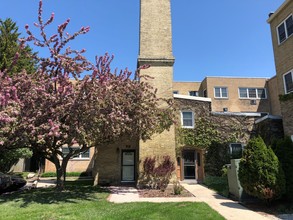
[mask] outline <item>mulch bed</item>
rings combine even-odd
[[[164,191],[153,189],[138,189],[139,195],[141,197],[147,198],[154,197],[193,197],[195,196],[188,191],[184,189],[182,190],[181,194],[177,195],[175,195],[172,187],[169,187]]]

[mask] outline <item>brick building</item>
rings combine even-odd
[[[293,100],[292,96],[293,90],[293,0],[286,0],[274,13],[270,13],[269,18],[267,21],[270,24],[275,63],[276,71],[276,76],[274,79],[276,86],[274,90],[273,90],[275,94],[281,95],[285,98],[280,103],[280,109],[274,110],[274,113],[281,113],[283,120],[283,125],[285,134],[292,137],[293,141]]]
[[[96,184],[113,184],[130,183],[145,184],[142,169],[143,160],[147,157],[155,157],[159,159],[168,155],[177,164],[176,175],[181,180],[189,179],[200,181],[204,180],[204,150],[199,146],[182,145],[178,153],[176,129],[181,128],[191,129],[196,126],[195,119],[199,117],[208,117],[213,116],[222,118],[225,122],[240,118],[246,124],[245,133],[240,139],[243,144],[248,140],[256,123],[262,130],[271,125],[278,129],[282,115],[284,122],[284,130],[288,135],[293,135],[293,99],[280,103],[278,95],[291,93],[293,89],[292,83],[293,77],[292,6],[293,2],[288,0],[267,20],[271,24],[277,75],[271,79],[265,78],[231,77],[207,77],[201,82],[173,82],[173,69],[174,59],[172,49],[172,41],[170,0],[140,0],[140,42],[139,47],[138,66],[149,63],[151,67],[142,71],[153,78],[150,82],[158,91],[158,96],[164,98],[173,98],[177,106],[177,123],[168,130],[153,136],[151,140],[146,141],[125,137],[118,142],[105,146],[99,146],[69,161],[68,171],[87,171],[92,172]],[[54,171],[53,165],[46,161],[45,171]],[[172,179],[176,179],[175,172]]]

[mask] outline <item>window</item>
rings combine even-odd
[[[216,87],[215,86],[214,91],[215,98],[228,98],[228,89],[225,87]]]
[[[285,94],[292,93],[293,91],[293,70],[291,70],[291,71],[283,75],[284,84]]]
[[[194,113],[191,111],[182,111],[181,114],[181,119],[182,127],[185,128],[194,128]]]
[[[207,91],[206,88],[203,92],[203,97],[207,97]]]
[[[283,42],[289,37],[293,34],[293,16],[291,15],[283,21],[277,28],[277,31],[279,43],[280,45]]]
[[[90,154],[89,149],[87,150],[83,152],[82,152],[78,155],[72,156],[74,157],[70,159],[88,159],[90,158]],[[63,147],[62,150],[63,155],[66,156],[69,152],[69,148],[67,147]],[[74,150],[78,149],[80,147],[70,147]]]
[[[264,88],[239,88],[239,97],[243,99],[264,99],[268,98],[266,96],[266,89]]]
[[[173,91],[173,94],[179,94],[179,91]]]
[[[198,96],[198,91],[189,91],[189,95],[192,96]]]

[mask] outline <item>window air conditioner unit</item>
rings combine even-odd
[[[256,105],[257,103],[257,101],[255,100],[250,100],[250,104],[252,105]]]

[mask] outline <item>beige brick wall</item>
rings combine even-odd
[[[240,99],[239,96],[239,90],[238,92],[239,87],[250,88],[267,88],[267,78],[244,78],[222,77],[207,77],[203,82],[201,90],[207,89],[208,97],[212,99],[212,111],[223,111],[223,108],[228,108],[228,111],[233,112],[270,112],[270,106],[269,99],[256,99],[256,105],[251,105],[251,99]],[[215,98],[214,91],[214,87],[228,87],[228,98]],[[267,93],[268,98],[268,90]]]
[[[170,0],[140,0],[140,45],[138,61],[138,66],[145,64],[151,65],[151,67],[141,71],[141,74],[145,74],[154,77],[149,82],[157,91],[157,97],[162,98],[173,98],[173,90],[172,86],[173,80],[173,67],[174,59],[172,51],[171,13]],[[150,156],[160,158],[163,156],[169,155],[175,163],[175,131],[173,125],[169,130],[152,136],[151,140],[143,141],[139,141],[139,161],[140,159],[139,171],[140,175],[143,169],[142,164],[145,158]],[[138,181],[138,185],[144,185],[144,177],[141,174]],[[165,106],[159,106],[163,108]]]
[[[189,91],[199,91],[200,86],[201,82],[173,82],[173,91],[178,91],[178,94],[185,95],[189,95]]]
[[[139,58],[146,58],[173,58],[172,49],[172,38],[171,19],[171,15],[170,0],[140,0],[140,37]]]
[[[293,0],[286,0],[280,7],[268,20],[269,24],[270,22],[272,40],[273,46],[275,63],[278,89],[273,90],[278,94],[285,94],[284,87],[283,75],[293,69],[293,35],[292,35],[279,45],[278,41],[277,30],[277,26],[283,22],[288,16],[293,14]],[[283,121],[284,133],[287,135],[293,135],[293,101],[281,102],[281,112],[283,117]]]
[[[276,115],[281,116],[281,107],[279,99],[279,95],[276,88],[278,88],[278,86],[277,77],[275,76],[269,80],[267,86],[268,84],[269,97],[270,103],[270,107],[271,111],[269,112],[273,115]]]
[[[138,141],[134,138],[122,138],[122,139],[112,144],[100,146],[96,148],[95,161],[93,171],[93,175],[95,179],[95,184],[111,184],[115,185],[120,184],[121,180],[121,168],[122,150],[135,150],[136,156],[136,163],[138,164],[139,159],[138,158]],[[137,177],[137,166],[135,172]]]
[[[278,42],[277,30],[276,29],[278,25],[282,22],[291,14],[293,14],[293,1],[289,0],[282,9],[277,11],[272,17],[273,18],[269,19],[271,30],[272,40],[273,44],[274,56],[276,69],[278,85],[279,90],[278,93],[280,94],[284,94],[284,90],[283,75],[293,69],[293,35],[290,36],[287,40],[283,42],[279,45]]]
[[[91,172],[92,170],[94,161],[93,160],[94,152],[95,150],[93,146],[91,149],[90,147],[90,158],[88,159],[73,159],[69,160],[67,167],[67,172]],[[54,164],[48,160],[46,160],[45,163],[45,168],[44,172],[56,172],[56,169]]]

